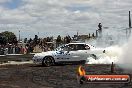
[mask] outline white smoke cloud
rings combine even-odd
[[[95,60],[94,58],[90,57],[88,57],[88,64],[111,64],[113,61],[115,64],[118,63],[119,59],[120,61],[119,56],[121,56],[122,52],[122,48],[118,46],[112,46],[110,47],[104,48],[105,51],[106,49],[106,53],[101,53],[103,54],[96,55],[98,59]],[[98,49],[98,48],[97,47],[97,49]]]
[[[132,36],[125,45],[124,45],[122,49],[123,51],[121,52],[123,52],[119,58],[118,65],[119,63],[119,66],[123,68],[132,70]]]
[[[113,63],[120,67],[127,70],[128,71],[132,71],[132,37],[130,37],[126,43],[122,43],[122,45],[121,46],[117,45],[119,46],[113,46],[105,48],[106,52],[105,54],[98,55],[98,58],[100,58],[96,60],[92,58],[93,57],[88,58],[88,64],[112,64],[110,63],[115,62]]]

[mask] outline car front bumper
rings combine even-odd
[[[34,57],[32,58],[33,62],[33,63],[38,64],[42,64],[42,60],[44,60],[39,57]]]

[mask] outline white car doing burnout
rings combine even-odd
[[[97,49],[93,46],[85,43],[68,43],[70,44],[66,44],[61,46],[57,48],[53,51],[49,51],[35,54],[33,58],[32,59],[35,64],[41,64],[46,66],[50,66],[55,64],[58,63],[73,63],[80,62],[78,63],[82,62],[84,63],[86,62],[88,57],[94,57],[92,58],[97,59],[97,56],[95,55],[105,53],[105,50],[101,49]]]

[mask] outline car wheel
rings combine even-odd
[[[54,59],[51,57],[45,57],[42,62],[42,65],[45,66],[50,67],[48,66],[54,65]]]

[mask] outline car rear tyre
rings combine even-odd
[[[48,67],[52,65],[54,65],[54,61],[53,57],[45,57],[42,62],[42,65]]]

